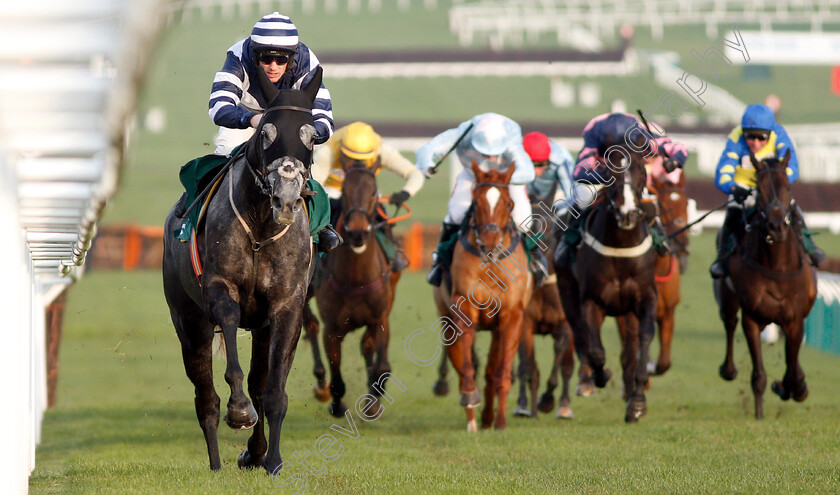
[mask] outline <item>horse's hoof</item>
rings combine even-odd
[[[596,387],[600,388],[604,388],[610,379],[611,377],[611,371],[608,369],[603,369],[599,371],[596,370],[593,374],[593,380]]]
[[[258,416],[256,411],[252,404],[249,401],[246,406],[238,408],[229,404],[224,419],[225,423],[231,428],[235,430],[251,429],[258,422]]]
[[[333,416],[337,418],[343,417],[347,410],[347,408],[343,401],[332,401],[328,406],[328,412]]]
[[[657,363],[655,361],[651,361],[647,363],[647,372],[650,374],[655,374],[656,372]]]
[[[783,401],[788,401],[791,397],[791,393],[785,389],[783,383],[778,380],[771,383],[771,390],[779,396]]]
[[[588,381],[582,381],[577,384],[575,391],[576,395],[584,397],[588,397],[594,395],[595,391],[595,387],[591,381],[587,380]]]
[[[478,432],[478,428],[477,421],[473,419],[468,422],[467,428],[467,432],[470,433],[476,433]]]
[[[517,406],[513,412],[514,417],[515,416],[522,417],[531,417],[531,413],[530,410],[521,406],[517,405]]]
[[[443,380],[440,380],[435,383],[433,387],[433,391],[434,395],[439,396],[443,396],[447,395],[449,391],[448,382]]]
[[[720,366],[719,371],[720,377],[727,381],[732,381],[737,377],[738,371],[737,367],[733,363],[730,367],[725,363]]]
[[[804,380],[796,388],[793,393],[793,397],[794,401],[799,402],[803,402],[808,396],[808,388]]]
[[[479,406],[481,402],[481,397],[479,392],[477,390],[467,393],[462,393],[460,399],[460,406],[468,408],[475,408]]]
[[[558,419],[574,419],[574,415],[570,406],[566,405],[562,406],[558,409],[555,417]]]
[[[636,423],[640,418],[646,414],[646,403],[643,399],[641,400],[633,400],[629,401],[627,407],[626,411],[625,420],[628,423]]]
[[[555,405],[555,401],[554,396],[548,393],[544,393],[540,398],[538,402],[537,407],[538,411],[545,413],[549,413],[554,409]]]
[[[324,387],[319,387],[316,385],[313,389],[313,394],[314,398],[320,402],[324,403],[328,402],[330,398],[329,383],[326,383]]]
[[[253,469],[262,465],[263,458],[253,459],[251,454],[247,449],[238,456],[237,463],[240,469]]]

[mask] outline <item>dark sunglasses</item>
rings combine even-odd
[[[289,54],[274,54],[266,53],[258,55],[259,62],[266,65],[270,65],[272,62],[276,62],[278,66],[279,65],[284,65],[288,63],[289,59]]]
[[[768,140],[770,134],[766,133],[748,133],[746,134],[745,135],[745,140],[755,140],[764,141]]]

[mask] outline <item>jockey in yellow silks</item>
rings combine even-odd
[[[331,138],[323,145],[316,149],[313,156],[312,174],[314,179],[323,184],[330,200],[334,226],[342,209],[340,199],[343,185],[345,168],[353,162],[363,162],[369,169],[379,165],[374,172],[378,175],[382,169],[390,170],[407,181],[401,190],[391,194],[389,202],[394,205],[400,206],[422,188],[424,181],[424,175],[394,147],[382,142],[381,136],[369,125],[363,122],[354,122],[335,131]],[[406,265],[403,255],[397,254],[391,246],[383,245],[383,249],[392,261],[392,267],[396,272],[404,269]],[[388,241],[394,243],[389,227],[385,232]]]

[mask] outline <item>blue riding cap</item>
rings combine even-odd
[[[650,135],[642,128],[634,117],[623,113],[613,113],[600,122],[600,126],[601,146],[599,146],[599,154],[603,155],[610,146],[630,144],[625,142],[628,138],[634,141],[632,144],[637,148],[643,146],[647,141],[651,139]],[[628,133],[629,128],[636,127],[638,131],[632,131]]]
[[[770,108],[761,104],[752,104],[747,107],[742,118],[741,125],[741,129],[753,129],[770,131],[774,128],[776,123],[774,115]]]

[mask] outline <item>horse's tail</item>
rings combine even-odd
[[[226,344],[223,333],[219,332],[214,335],[212,346],[212,353],[215,357],[220,358],[226,358]]]

